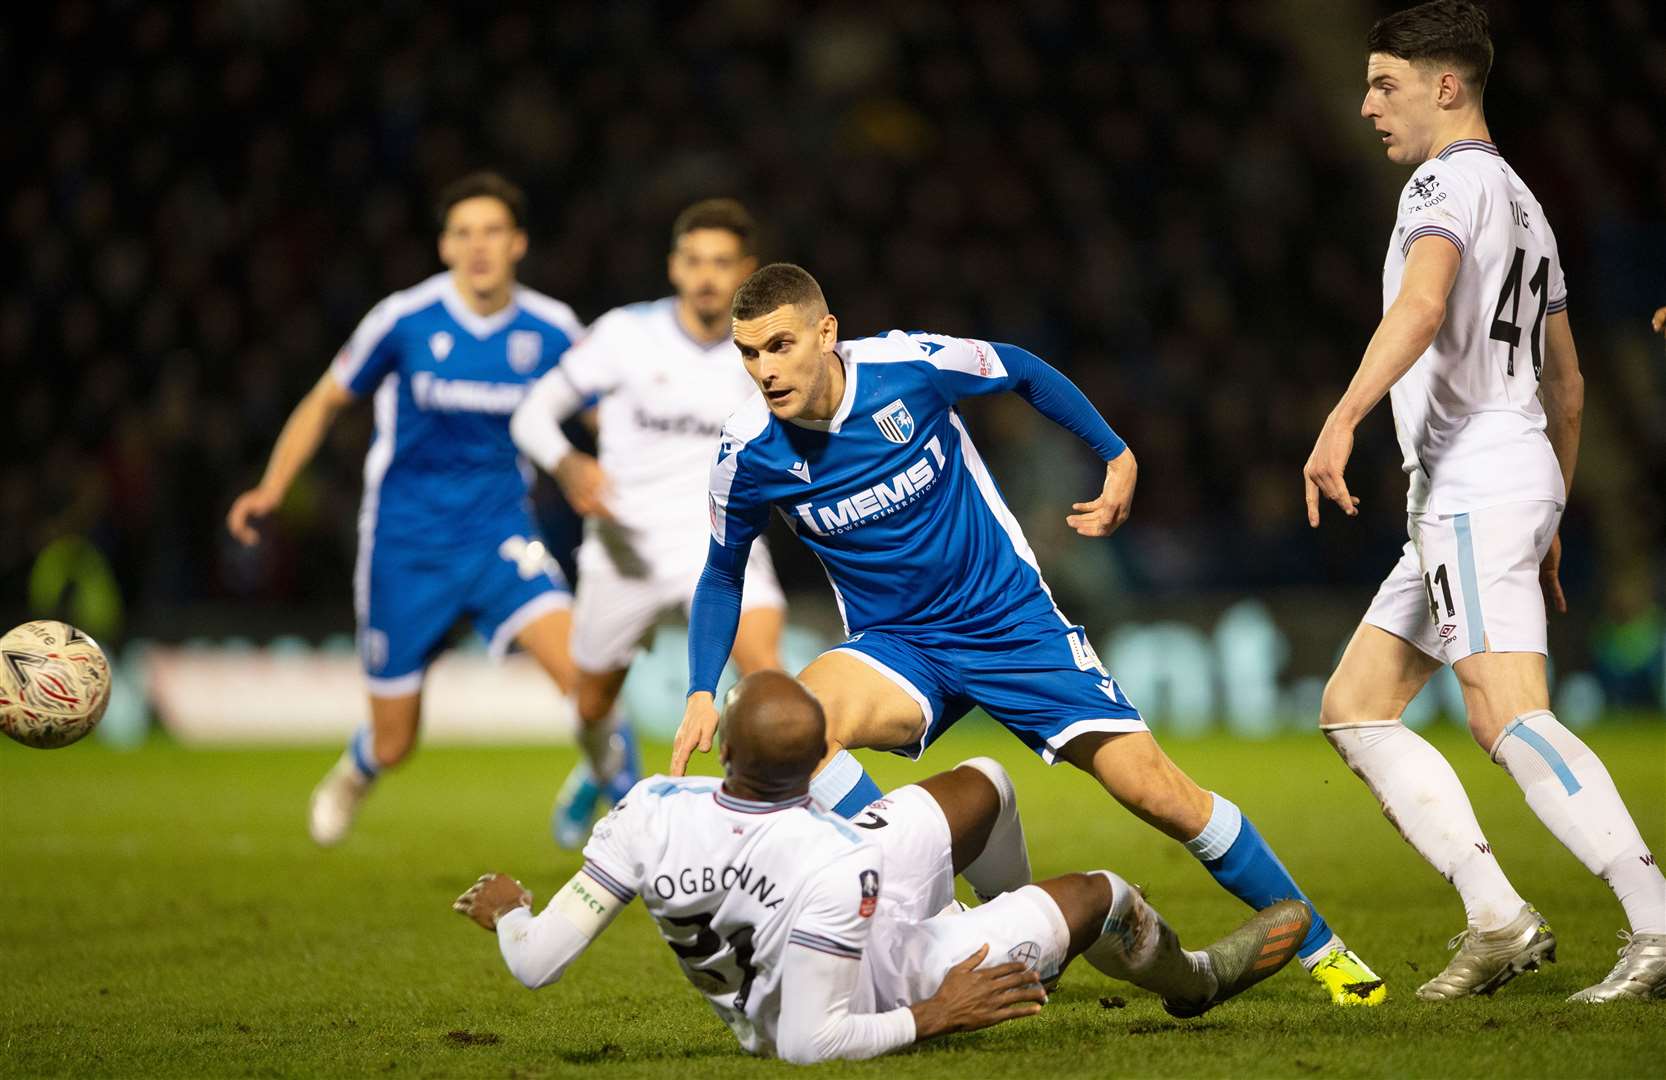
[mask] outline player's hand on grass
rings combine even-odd
[[[1335,503],[1349,516],[1356,516],[1360,500],[1349,493],[1344,478],[1344,472],[1354,444],[1353,429],[1328,418],[1303,469],[1307,515],[1310,527],[1319,526],[1319,495]]]
[[[950,970],[933,997],[910,1007],[915,1019],[917,1041],[947,1033],[978,1030],[1004,1021],[1037,1014],[1047,999],[1038,973],[1019,962],[1010,962],[979,970],[978,966],[987,956],[990,947],[986,944],[968,959]]]
[[[1092,537],[1107,537],[1128,519],[1137,476],[1137,465],[1132,450],[1125,448],[1119,456],[1106,464],[1106,476],[1100,496],[1091,502],[1071,504],[1078,513],[1067,516],[1067,524],[1081,535]]]
[[[713,738],[718,725],[718,715],[711,693],[697,691],[688,697],[684,716],[674,739],[670,775],[679,777],[686,774],[687,763],[695,750],[703,753],[711,751]]]
[[[566,454],[557,465],[554,475],[570,505],[581,516],[611,519],[612,515],[606,504],[612,493],[611,481],[594,456],[575,450]]]
[[[1552,543],[1541,565],[1540,572],[1540,583],[1547,604],[1560,614],[1567,614],[1567,604],[1559,579],[1559,566],[1562,552],[1559,534],[1553,537]]]
[[[228,530],[234,538],[245,546],[253,546],[259,542],[260,535],[253,522],[271,514],[282,503],[282,496],[257,487],[240,495],[229,510],[226,521]]]
[[[466,916],[488,931],[495,931],[499,918],[518,907],[532,907],[533,895],[515,879],[499,873],[489,873],[482,876],[451,904],[453,909]]]

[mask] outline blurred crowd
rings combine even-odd
[[[8,28],[2,54],[19,87],[5,209],[15,280],[0,302],[11,441],[0,498],[0,585],[21,597],[40,553],[61,536],[88,537],[136,618],[193,604],[347,605],[367,409],[337,430],[259,552],[235,550],[221,524],[232,497],[255,480],[285,415],[375,300],[436,270],[432,193],[468,168],[497,167],[530,192],[532,249],[521,278],[593,318],[614,305],[663,294],[668,223],[685,203],[714,193],[740,196],[766,225],[762,256],[802,262],[819,276],[847,335],[920,327],[1022,343],[1074,376],[1140,456],[1134,521],[1108,546],[1068,540],[1062,515],[1099,482],[1091,458],[1014,401],[969,407],[973,429],[1061,591],[1095,604],[1188,591],[1347,584],[1362,604],[1403,541],[1403,484],[1386,404],[1365,428],[1349,475],[1366,513],[1311,533],[1303,521],[1299,469],[1381,312],[1380,271],[1401,175],[1353,116],[1363,84],[1363,28],[1387,7],[1266,2],[790,3],[771,0],[511,6],[394,2],[343,6],[269,0],[160,4],[67,1],[49,7],[38,39]],[[1662,579],[1666,375],[1646,318],[1666,297],[1666,35],[1647,0],[1573,5],[1493,3],[1496,66],[1487,101],[1496,142],[1541,198],[1558,232],[1589,391],[1582,487],[1567,520],[1569,590],[1624,623],[1658,609]]]

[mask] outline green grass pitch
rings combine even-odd
[[[378,790],[343,848],[318,852],[304,836],[303,803],[333,751],[189,751],[158,740],[131,754],[90,744],[47,753],[0,746],[0,1074],[8,1076],[682,1076],[778,1074],[790,1067],[749,1059],[678,972],[640,907],[634,905],[554,987],[530,994],[504,971],[491,938],[448,909],[451,899],[486,869],[514,872],[543,899],[578,866],[577,855],[556,851],[545,832],[550,798],[573,758],[570,749],[436,749],[422,753]],[[1436,1006],[1415,1001],[1414,986],[1440,968],[1464,916],[1453,892],[1390,830],[1369,795],[1316,734],[1250,743],[1221,738],[1170,743],[1169,752],[1203,784],[1225,791],[1250,814],[1337,929],[1390,982],[1391,999],[1375,1010],[1337,1010],[1297,966],[1196,1022],[1171,1021],[1151,996],[1075,965],[1040,1016],[865,1063],[829,1065],[825,1071],[889,1077],[1256,1076],[1658,1076],[1666,1041],[1666,1004],[1575,1007],[1562,998],[1608,971],[1622,923],[1617,902],[1531,816],[1514,784],[1455,729],[1434,736],[1464,780],[1503,865],[1558,931],[1560,962],[1485,999]],[[1188,944],[1206,943],[1245,914],[1181,848],[1141,825],[1068,766],[1050,770],[995,727],[966,723],[917,764],[886,755],[863,755],[883,786],[892,786],[981,752],[1002,758],[1016,777],[1036,875],[1106,866],[1141,884]],[[1666,851],[1666,726],[1657,721],[1590,731],[1654,851]],[[649,746],[651,765],[664,762],[665,746]]]

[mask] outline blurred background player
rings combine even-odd
[[[511,434],[526,457],[557,478],[574,510],[589,517],[579,551],[571,652],[576,669],[580,743],[586,753],[558,797],[553,827],[557,841],[567,848],[582,844],[601,788],[616,800],[637,781],[633,739],[613,710],[636,651],[664,611],[689,608],[704,561],[710,526],[704,497],[711,463],[725,419],[749,396],[757,394],[731,338],[730,306],[737,286],[755,270],[753,218],[738,201],[719,197],[687,207],[674,221],[667,267],[676,296],[617,308],[601,316],[557,368],[540,378],[511,420]],[[752,552],[733,656],[742,673],[777,667],[785,601],[767,551],[761,542]],[[598,458],[573,449],[559,425],[597,398]]]
[[[1048,983],[1078,954],[1105,973],[1158,993],[1172,1015],[1197,1016],[1279,970],[1292,956],[1310,917],[1305,905],[1291,900],[1275,905],[1206,950],[1189,952],[1138,890],[1107,870],[1068,874],[1032,885],[1011,780],[998,763],[984,757],[890,793],[854,824],[813,809],[808,788],[827,741],[824,711],[804,686],[779,671],[743,678],[728,698],[722,721],[724,779],[649,777],[597,827],[585,849],[585,864],[534,917],[531,894],[509,876],[486,874],[452,906],[497,935],[502,955],[514,976],[531,989],[553,983],[634,897],[640,895],[686,975],[750,1053],[799,1063],[867,1058],[944,1033],[973,1030],[1039,1012]],[[954,902],[954,875],[961,872],[988,901],[968,911]]]
[[[526,503],[527,479],[508,431],[509,417],[533,380],[551,369],[583,329],[568,305],[516,284],[515,271],[527,248],[524,195],[514,184],[484,171],[458,180],[440,196],[439,256],[448,270],[384,299],[364,318],[329,370],[295,409],[279,435],[260,485],[238,497],[227,516],[227,528],[246,546],[260,541],[254,522],[276,510],[341,410],[374,390],[376,434],[365,461],[355,586],[359,650],[369,690],[371,718],[312,794],[309,811],[310,835],[323,846],[344,838],[360,802],[382,770],[403,760],[412,748],[420,718],[424,672],[458,619],[466,616],[500,656],[515,641],[534,655],[565,693],[576,681],[567,653],[570,593],[534,528]]]
[[[887,749],[915,758],[974,706],[980,706],[1050,765],[1064,759],[1091,775],[1137,816],[1185,845],[1223,887],[1257,910],[1304,894],[1238,806],[1194,783],[1158,746],[1139,713],[1099,662],[1083,627],[1071,623],[1056,607],[1024,534],[1001,498],[955,407],[960,399],[1012,390],[1043,415],[1091,446],[1104,463],[1102,492],[1065,520],[1082,536],[1106,537],[1128,518],[1137,471],[1133,454],[1072,382],[1035,355],[1011,345],[903,331],[843,342],[817,281],[800,266],[773,263],[746,280],[734,299],[735,340],[760,393],[730,418],[711,477],[712,538],[691,621],[689,694],[671,768],[680,776],[692,751],[709,749],[717,721],[712,694],[733,640],[749,549],[775,507],[824,563],[849,637],[822,655],[799,676],[827,709],[830,757],[810,787],[819,804],[840,811],[868,781],[846,747]],[[1301,947],[1302,960],[1338,1005],[1375,1005],[1387,995],[1383,983],[1316,914]]]
[[[1456,886],[1468,922],[1448,967],[1417,991],[1428,1001],[1491,993],[1519,973],[1555,958],[1556,940],[1544,918],[1521,897],[1503,874],[1455,772],[1437,750],[1398,718],[1440,665],[1450,663],[1461,683],[1471,734],[1519,784],[1536,816],[1619,897],[1631,927],[1619,962],[1605,979],[1569,999],[1592,1002],[1666,995],[1666,884],[1602,762],[1548,708],[1546,601],[1567,610],[1558,577],[1560,522],[1577,461],[1583,390],[1556,241],[1541,205],[1491,141],[1481,102],[1493,56],[1486,14],[1463,0],[1439,0],[1387,16],[1368,34],[1368,87],[1361,111],[1379,133],[1391,162],[1416,167],[1404,190],[1383,273],[1384,315],[1349,386],[1319,435],[1304,473],[1309,524],[1317,527],[1321,494],[1354,517],[1358,503],[1342,479],[1357,425],[1387,392],[1411,485],[1407,503],[1409,542],[1358,627],[1324,692],[1321,727],[1409,843]]]

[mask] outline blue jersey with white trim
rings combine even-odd
[[[902,629],[923,645],[944,644],[968,637],[998,636],[1004,628],[1031,617],[1058,615],[1034,556],[953,405],[960,398],[1016,389],[1020,378],[1007,370],[1010,359],[1046,366],[1020,349],[942,335],[893,331],[881,336],[839,343],[837,350],[845,370],[845,394],[831,422],[780,421],[758,396],[729,420],[712,474],[710,504],[714,541],[728,548],[743,548],[762,532],[773,506],[821,560],[834,588],[847,632]],[[1094,413],[1106,436],[1101,451],[1114,457],[1122,445]]]
[[[426,547],[446,547],[485,538],[497,543],[505,515],[523,515],[529,475],[509,435],[509,418],[535,379],[552,369],[583,329],[569,306],[524,287],[515,287],[510,305],[485,318],[467,308],[448,271],[384,299],[365,318],[333,362],[334,377],[357,396],[374,392],[376,435],[366,459],[364,514],[371,529]]]

